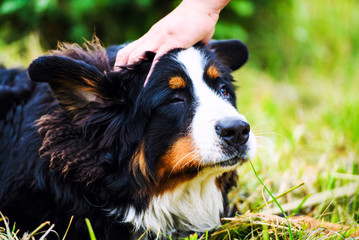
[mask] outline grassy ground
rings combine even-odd
[[[353,11],[354,1],[330,1],[330,5],[317,2],[297,1],[293,33],[299,37],[296,41],[285,42],[291,36],[281,35],[282,45],[277,43],[274,47],[283,48],[293,55],[287,59],[285,71],[275,74],[268,74],[272,69],[264,71],[250,64],[235,74],[240,81],[238,93],[238,109],[247,116],[261,145],[257,158],[253,162],[260,178],[275,196],[301,183],[305,184],[278,200],[284,210],[289,214],[305,214],[321,220],[353,226],[358,226],[359,218],[359,124],[359,103],[358,88],[359,80],[358,35],[351,30],[359,26],[359,17]],[[257,208],[271,199],[253,172],[252,167],[248,164],[239,170],[240,180],[238,188],[231,193],[232,203],[243,213],[248,211],[277,214],[281,212],[274,203],[258,211]],[[310,239],[323,239],[310,231],[304,231],[299,239],[307,239],[311,233]],[[341,239],[335,231],[330,238]],[[262,232],[258,239],[269,239]],[[235,235],[226,239],[234,239]],[[251,239],[252,235],[244,235]]]
[[[239,186],[230,193],[231,206],[236,208],[243,214],[227,221],[225,225],[214,233],[202,236],[193,235],[188,239],[290,239],[289,229],[291,229],[293,239],[340,239],[354,234],[359,221],[359,93],[359,35],[357,31],[359,25],[358,2],[354,0],[332,1],[327,2],[319,1],[295,1],[292,32],[274,30],[276,42],[269,42],[267,47],[275,48],[268,58],[273,62],[279,61],[285,67],[279,69],[272,65],[265,67],[250,61],[247,66],[234,74],[240,87],[237,93],[239,111],[247,117],[253,130],[256,134],[260,145],[257,158],[252,161],[258,176],[256,176],[250,164],[244,165],[239,171]],[[34,34],[9,46],[0,45],[0,61],[7,66],[25,66],[43,51],[38,43],[38,36]],[[308,220],[304,226],[292,219],[289,223],[283,218],[277,218],[270,214],[282,214],[276,203],[264,204],[272,199],[259,180],[260,178],[271,193],[275,196],[285,193],[278,202],[287,215],[304,214],[318,220],[347,225],[350,229],[338,229],[334,231],[324,231],[325,228],[316,229]],[[261,50],[249,44],[252,51],[259,59]],[[11,239],[10,235],[0,229],[0,239]],[[15,232],[11,224],[8,229]],[[290,189],[303,183],[299,188]],[[287,55],[279,55],[283,51]]]

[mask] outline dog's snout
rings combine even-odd
[[[248,123],[237,118],[227,118],[220,121],[219,120],[215,126],[216,130],[216,131],[220,138],[222,138],[227,144],[232,146],[241,145],[245,144],[248,141],[250,132],[250,127]]]

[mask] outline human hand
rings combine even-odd
[[[205,44],[207,44],[214,34],[215,26],[219,16],[220,11],[230,0],[183,0],[180,5],[169,14],[158,22],[143,36],[137,40],[129,44],[117,53],[116,61],[114,66],[114,70],[120,70],[122,66],[131,65],[139,61],[144,58],[145,52],[149,51],[156,53],[150,70],[145,83],[146,84],[151,74],[156,63],[158,62],[159,58],[169,51],[176,48],[188,48],[201,41]]]

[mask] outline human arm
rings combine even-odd
[[[114,70],[120,70],[121,66],[131,65],[140,60],[144,57],[146,51],[150,51],[156,53],[149,75],[160,57],[169,51],[175,48],[187,48],[201,41],[206,44],[213,36],[216,24],[218,20],[220,11],[228,4],[229,0],[183,0],[178,7],[154,25],[152,27],[145,35],[120,50],[117,54]]]

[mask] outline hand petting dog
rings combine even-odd
[[[216,24],[218,20],[220,11],[228,4],[229,0],[183,0],[180,5],[169,14],[158,22],[143,36],[137,40],[129,44],[117,53],[116,61],[114,66],[114,70],[121,70],[121,67],[131,65],[143,59],[148,51],[157,53],[156,54],[149,73],[145,82],[146,84],[159,58],[169,51],[176,48],[188,48],[199,42],[208,43],[214,34]]]

